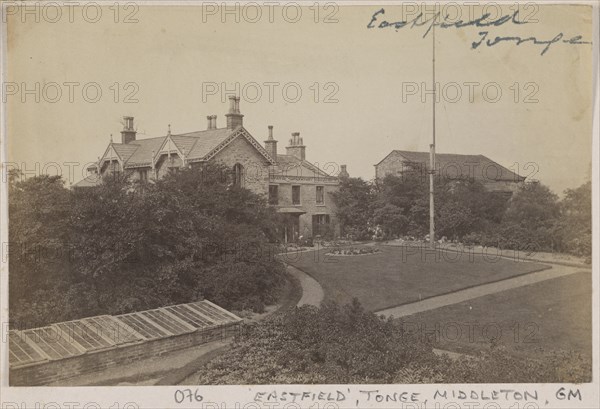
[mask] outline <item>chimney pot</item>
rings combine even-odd
[[[347,167],[344,163],[344,165],[340,165],[341,169],[338,175],[338,177],[349,177],[349,175],[347,171]]]
[[[300,138],[300,132],[292,132],[292,138],[290,139],[290,143],[288,147],[286,147],[287,154],[295,157],[301,160],[305,160],[305,147],[303,144],[302,138]]]
[[[240,98],[235,96],[229,96],[230,105],[229,112],[225,115],[227,119],[227,129],[234,129],[239,126],[243,126],[243,116],[240,112],[239,105]]]
[[[271,157],[276,161],[277,161],[277,140],[274,139],[273,134],[273,126],[269,124],[268,129],[268,138],[265,142],[265,148]]]
[[[136,132],[134,128],[134,117],[128,116],[123,117],[124,124],[122,132],[121,130],[122,140],[122,144],[126,144],[136,140]]]
[[[130,116],[123,116],[124,124],[123,130],[128,130],[126,131],[133,130],[133,122],[134,118]]]

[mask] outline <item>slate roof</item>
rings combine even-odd
[[[271,173],[291,176],[318,177],[335,179],[336,175],[331,175],[322,169],[305,160],[301,160],[291,155],[279,154],[276,159],[271,157],[261,144],[256,141],[242,126],[235,129],[223,128],[211,129],[186,133],[150,138],[138,139],[127,144],[117,143],[111,143],[106,152],[112,147],[122,161],[125,169],[129,168],[150,167],[159,154],[169,137],[177,149],[184,154],[187,161],[208,160],[234,139],[239,130],[271,164]],[[95,186],[100,182],[83,179],[72,186],[79,187]],[[96,165],[92,165],[88,168],[96,168]]]
[[[227,128],[222,128],[216,129],[194,132],[185,134],[181,136],[195,138],[196,140],[195,144],[190,148],[188,156],[191,160],[203,158],[207,155],[217,146],[227,138],[232,132],[232,130]],[[179,143],[183,144],[183,140]]]
[[[219,128],[174,135],[170,135],[171,139],[177,148],[185,154],[186,159],[191,161],[198,160],[202,160],[229,137],[239,129]],[[122,160],[125,168],[130,168],[152,166],[153,152],[156,157],[169,135],[159,137],[142,139],[138,139],[127,144],[117,143],[112,143],[111,145]]]
[[[101,179],[95,174],[93,174],[71,185],[71,188],[89,187],[93,187],[98,185],[101,183]]]
[[[440,153],[436,153],[436,169],[441,170],[443,174],[454,178],[458,173],[458,169],[461,168],[461,174],[467,176],[474,175],[475,179],[481,180],[508,181],[517,182],[524,181],[525,177],[516,174],[510,170],[483,155],[452,154]],[[394,150],[375,166],[377,166],[392,154],[398,154],[408,162],[424,164],[429,169],[429,164],[430,152],[421,152],[398,150]]]
[[[290,176],[313,176],[311,175],[302,175],[302,167],[306,167],[316,174],[322,177],[336,177],[326,173],[325,171],[305,160],[304,161],[292,155],[278,154],[277,157],[277,164],[273,166],[271,172],[274,174],[286,174]]]
[[[135,151],[126,161],[126,166],[139,166],[143,165],[150,166],[152,161],[152,152],[156,153],[165,140],[166,136],[154,138],[141,139],[131,143],[127,145],[129,145],[137,147]]]

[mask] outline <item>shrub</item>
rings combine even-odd
[[[325,383],[334,384],[357,383],[456,383],[572,382],[587,382],[591,380],[591,362],[576,354],[558,353],[550,355],[543,361],[513,357],[500,345],[478,356],[452,359],[447,356],[437,356],[428,341],[416,333],[402,330],[404,326],[365,311],[355,299],[351,304],[340,306],[330,303],[318,308],[307,306],[294,309],[284,316],[254,325],[246,325],[242,335],[229,351],[210,362],[199,372],[198,384],[304,384]]]
[[[40,176],[21,181],[11,179],[9,202],[11,243],[23,243],[44,250],[61,251],[65,256],[54,262],[10,256],[10,314],[21,322],[30,322],[35,326],[93,315],[121,313],[193,301],[204,296],[228,307],[245,308],[260,311],[277,300],[283,281],[283,265],[273,258],[272,241],[275,235],[275,214],[262,197],[242,188],[231,187],[218,171],[206,166],[170,174],[155,183],[142,185],[130,182],[124,173],[104,178],[102,184],[95,188],[72,191],[65,189],[60,177]]]

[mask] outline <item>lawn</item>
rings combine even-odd
[[[355,256],[326,256],[327,249],[287,255],[284,260],[315,278],[324,288],[326,301],[331,300],[341,303],[349,303],[355,296],[367,310],[375,311],[481,284],[500,280],[519,275],[548,268],[541,264],[503,259],[478,255],[447,253],[439,251],[435,253],[414,248],[383,246],[378,246],[382,251],[376,254]]]
[[[404,318],[403,322],[408,330],[434,333],[438,334],[436,342],[438,347],[452,351],[469,353],[489,347],[491,338],[498,337],[501,344],[513,353],[531,356],[548,354],[551,350],[575,351],[591,359],[592,349],[592,280],[591,273],[585,271],[478,298],[468,301],[420,313]]]

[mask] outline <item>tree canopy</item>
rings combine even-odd
[[[434,182],[436,238],[462,241],[466,243],[521,250],[566,252],[588,257],[591,253],[591,182],[574,189],[568,189],[562,200],[546,186],[538,182],[524,182],[511,196],[489,190],[480,182],[471,178],[452,178],[436,177]],[[342,183],[339,191],[333,197],[338,209],[337,214],[345,233],[356,239],[391,239],[406,236],[425,239],[429,230],[429,180],[419,167],[407,165],[401,175],[388,175],[381,180],[370,182],[357,178],[349,178]]]
[[[10,264],[10,295],[11,316],[25,326],[38,325],[36,318],[45,323],[101,314],[115,314],[207,298],[227,308],[260,310],[276,300],[284,280],[282,265],[274,258],[275,212],[266,205],[264,198],[249,191],[232,185],[224,175],[226,171],[217,165],[185,169],[152,183],[134,183],[122,174],[106,177],[98,187],[69,191],[59,177],[41,176],[11,183],[9,205],[11,251]],[[39,257],[33,258],[30,251],[23,256],[15,251],[20,248],[39,248]],[[49,250],[61,256],[48,260]]]

